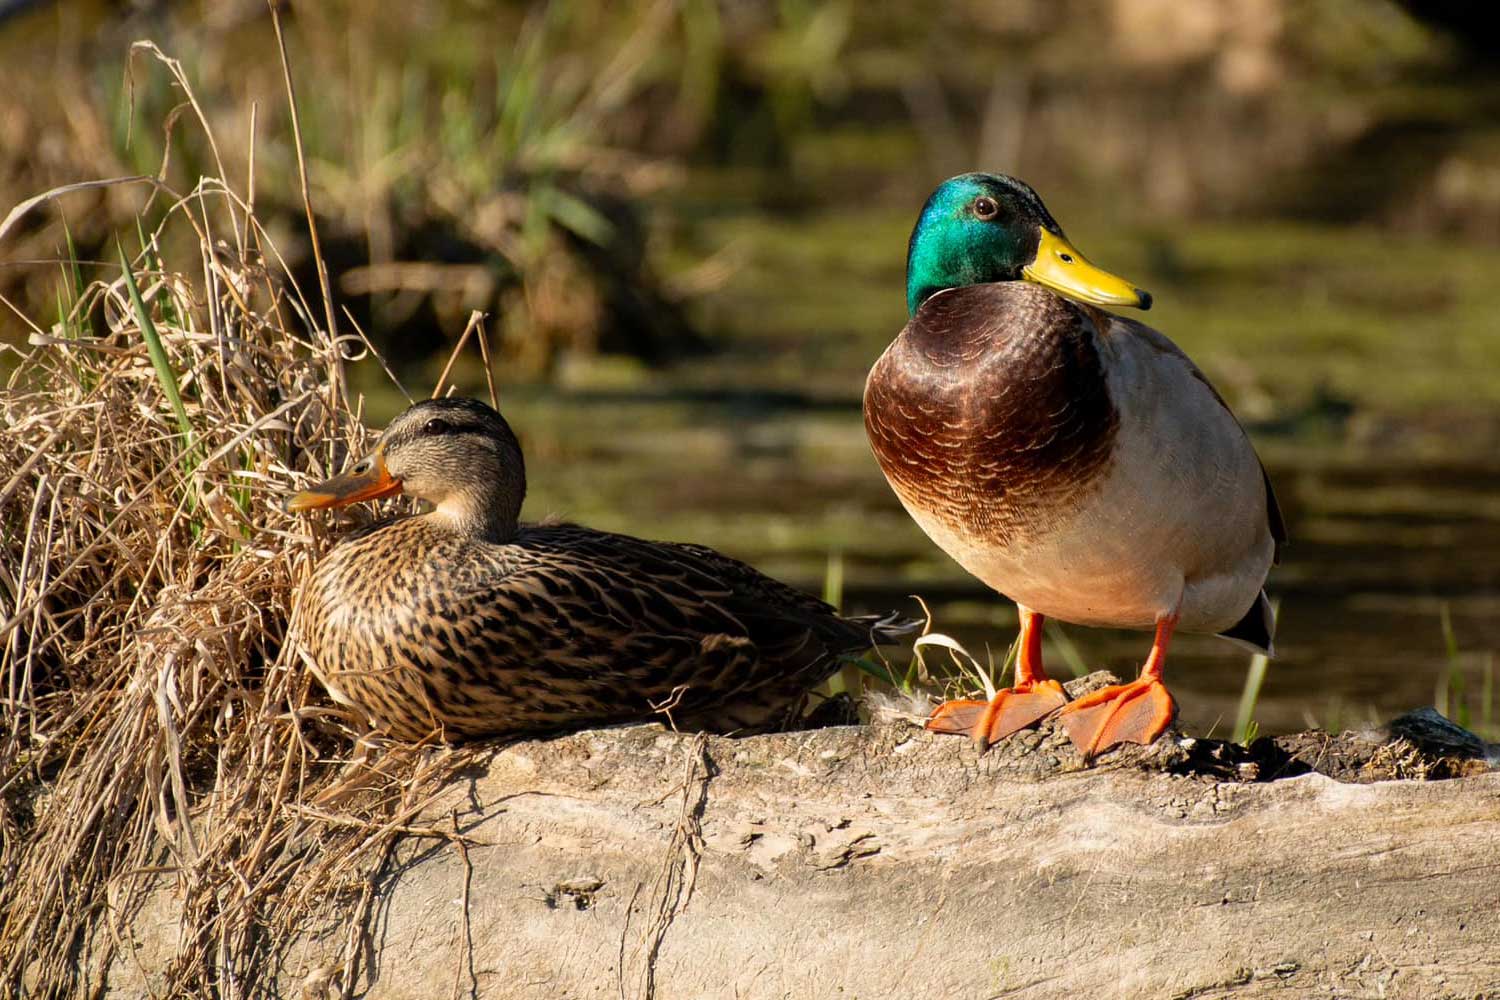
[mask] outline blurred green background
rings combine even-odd
[[[1269,588],[1282,601],[1280,647],[1257,712],[1262,731],[1359,723],[1433,701],[1473,727],[1495,729],[1494,650],[1500,647],[1500,327],[1500,48],[1467,4],[1412,0],[1018,0],[931,5],[777,0],[504,4],[425,0],[378,6],[347,1],[291,4],[284,14],[316,210],[337,300],[390,358],[413,395],[427,394],[472,309],[488,313],[503,406],[528,447],[532,518],[556,512],[602,528],[709,543],[858,611],[928,600],[939,628],[1003,658],[1015,613],[931,546],[896,504],[865,445],[859,411],[864,372],[904,323],[904,241],[926,193],[951,173],[988,168],[1028,179],[1084,253],[1156,294],[1149,319],[1200,362],[1254,434],[1288,514],[1293,541]],[[0,212],[45,189],[79,180],[157,171],[179,193],[218,173],[245,192],[253,153],[255,203],[301,287],[317,301],[279,59],[263,2],[101,3],[0,1]],[[0,248],[0,340],[17,343],[52,321],[65,223],[85,261],[113,260],[112,236],[161,211],[136,187],[75,194],[28,216]],[[1171,677],[1188,728],[1226,734],[1247,666],[1234,647],[1189,636],[1176,646]],[[1084,663],[1131,674],[1150,642],[1143,634],[1066,630]],[[405,404],[376,365],[361,361],[351,373],[377,423]],[[210,146],[162,64],[130,43],[149,38],[180,62],[216,141]],[[483,372],[467,361],[457,379],[479,395]]]

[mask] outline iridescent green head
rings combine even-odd
[[[907,297],[909,313],[914,315],[925,299],[944,289],[991,282],[1030,280],[1073,298],[1101,306],[1151,307],[1150,294],[1091,264],[1071,246],[1037,194],[1026,183],[1005,175],[968,173],[947,180],[934,191],[925,204],[909,241],[907,267]]]

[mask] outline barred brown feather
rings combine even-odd
[[[419,738],[436,730],[449,739],[556,729],[645,718],[667,705],[674,723],[726,730],[764,724],[836,670],[846,657],[914,630],[917,623],[904,618],[841,618],[829,605],[703,546],[648,541],[569,524],[512,524],[495,540],[444,517],[443,510],[389,521],[344,540],[322,560],[301,597],[300,634],[320,678],[334,697],[363,711],[374,724],[400,738]],[[410,450],[426,439],[411,434],[415,418],[403,414],[383,439]],[[455,478],[474,466],[470,458],[450,468]],[[392,448],[384,455],[394,470],[401,459]],[[433,445],[424,469],[440,458]]]

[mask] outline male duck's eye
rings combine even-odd
[[[981,220],[987,221],[996,217],[999,213],[999,207],[996,201],[992,198],[981,196],[974,201],[973,208],[975,216]]]
[[[432,418],[424,426],[423,433],[427,435],[440,435],[448,433],[451,428],[449,423],[441,418]]]

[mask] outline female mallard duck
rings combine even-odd
[[[449,739],[627,721],[665,710],[680,724],[725,729],[764,724],[837,669],[848,656],[913,630],[916,623],[895,617],[841,618],[829,606],[706,547],[650,541],[559,523],[520,524],[525,477],[521,448],[508,423],[490,407],[469,399],[440,399],[418,403],[395,419],[368,455],[346,472],[294,497],[286,505],[293,512],[344,505],[404,492],[433,504],[432,512],[379,523],[341,542],[319,563],[299,602],[301,636],[319,678],[334,698],[364,712],[375,725],[400,738],[419,738],[435,731]]]
[[[1090,264],[1073,248],[1032,188],[1011,177],[975,173],[948,179],[926,202],[909,241],[907,268],[908,324],[871,370],[864,395],[865,424],[872,449],[897,496],[922,529],[965,569],[1019,605],[1021,640],[1014,685],[987,702],[950,701],[937,708],[927,728],[970,735],[982,748],[1057,711],[1086,758],[1124,741],[1151,743],[1175,717],[1175,704],[1162,682],[1163,662],[1174,630],[1220,634],[1270,653],[1274,624],[1262,586],[1286,534],[1270,483],[1243,429],[1197,367],[1165,335],[1093,306],[1150,307],[1149,294]],[[1068,702],[1058,682],[1048,679],[1041,661],[1041,626],[1046,616],[1090,626],[1155,629],[1155,641],[1139,679]]]

